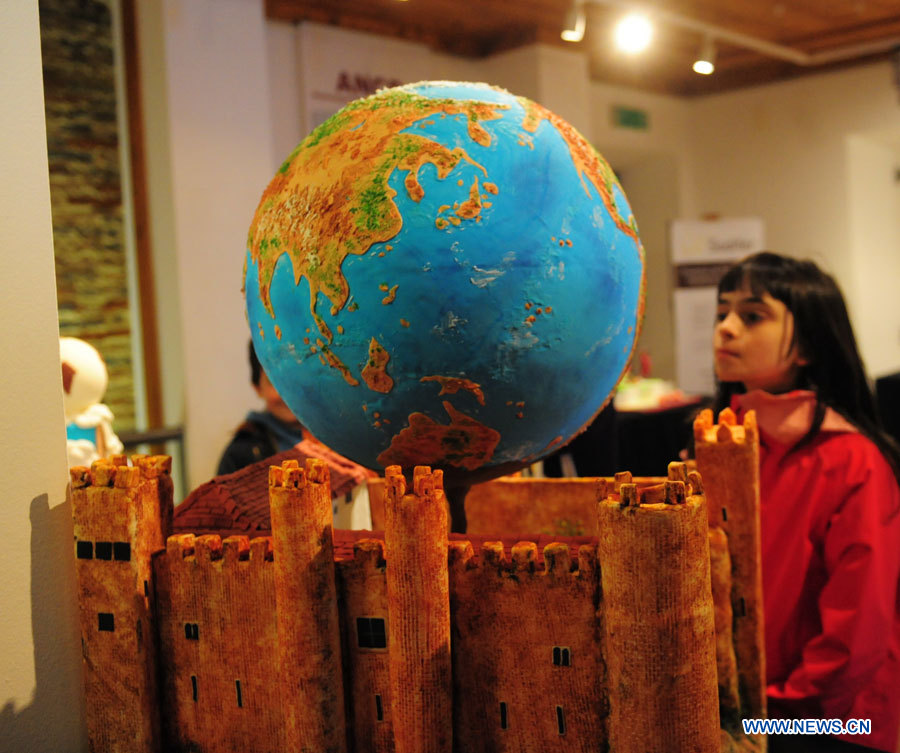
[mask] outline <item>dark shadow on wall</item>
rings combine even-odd
[[[31,535],[31,581],[30,596],[35,675],[35,693],[29,705],[16,710],[12,700],[7,700],[0,710],[0,753],[64,753],[87,750],[87,743],[83,735],[84,706],[77,620],[76,584],[72,562],[73,525],[70,500],[50,508],[47,493],[32,499],[30,507]]]

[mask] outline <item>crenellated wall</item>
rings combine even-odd
[[[670,478],[663,483],[662,500],[639,496],[635,483],[621,483],[617,495],[610,494],[599,506],[599,558],[602,569],[601,586],[603,595],[604,645],[610,676],[609,747],[619,753],[667,753],[672,750],[718,752],[720,741],[714,614],[711,583],[706,501],[696,482],[679,479],[684,464],[671,464]]]
[[[545,569],[536,569],[537,547],[532,542],[515,545],[508,561],[500,543],[486,543],[478,560],[470,542],[451,542],[450,546],[450,566],[454,694],[454,733],[457,749],[473,752],[539,750],[594,751],[606,737],[607,697],[598,610],[599,580],[595,547],[582,546],[574,562],[566,544],[549,544],[543,551]]]
[[[708,502],[709,527],[722,529],[727,538],[732,577],[730,598],[734,622],[733,643],[738,671],[738,707],[729,720],[733,728],[739,727],[738,720],[740,716],[755,718],[766,716],[766,703],[760,530],[759,487],[759,439],[755,413],[751,410],[740,424],[731,409],[726,408],[719,414],[719,423],[715,425],[711,409],[703,411],[694,422],[695,448],[698,466],[703,469],[703,483]]]
[[[131,467],[124,456],[115,456],[109,461],[96,461],[90,469],[75,466],[70,472],[75,541],[76,575],[80,594],[79,617],[81,630],[88,733],[91,750],[100,753],[156,753],[160,750],[159,715],[156,668],[156,628],[153,606],[151,554],[164,546],[172,509],[171,459],[158,456],[149,457],[135,456]]]
[[[764,741],[743,737],[738,720],[759,707],[754,690],[763,649],[756,587],[758,526],[755,423],[751,415],[741,425],[726,411],[717,427],[706,414],[695,424],[702,477],[681,463],[670,464],[667,478],[635,484],[629,472],[591,482],[600,533],[597,545],[515,543],[507,553],[502,542],[486,542],[477,553],[469,540],[450,540],[441,472],[418,466],[407,480],[396,466],[385,474],[386,540],[362,539],[335,559],[328,470],[321,461],[291,462],[269,469],[272,538],[179,535],[162,542],[172,502],[167,462],[158,458],[117,459],[71,472],[92,750],[216,752],[306,750],[362,753],[615,750],[621,753],[764,751]],[[115,631],[103,627],[99,613],[115,615]]]
[[[374,539],[363,539],[355,543],[353,558],[338,562],[338,594],[341,605],[341,625],[347,694],[349,701],[349,718],[355,741],[354,750],[375,753],[391,753],[395,750],[391,706],[389,659],[386,644],[390,637],[386,630],[384,647],[377,641],[368,641],[377,645],[360,646],[360,629],[371,628],[371,620],[380,620],[388,626],[388,602],[386,584],[386,566],[383,541]]]
[[[169,537],[166,548],[154,558],[154,573],[157,585],[157,613],[159,622],[160,666],[164,668],[161,692],[165,750],[186,751],[254,751],[275,753],[284,750],[283,720],[278,685],[277,637],[275,619],[275,587],[272,539],[232,536],[223,540],[218,536],[185,534]]]
[[[343,691],[339,612],[336,590],[332,528],[333,524],[329,469],[324,461],[310,457],[302,469],[296,460],[284,461],[281,467],[270,467],[269,492],[275,556],[275,578],[277,641],[269,648],[277,656],[280,687],[287,750],[323,753],[343,753],[346,749],[345,696]]]
[[[399,465],[386,468],[386,512],[385,553],[389,564],[386,569],[389,627],[388,655],[394,744],[398,753],[451,753],[453,721],[448,564],[449,511],[442,484],[442,471],[420,466],[414,467],[412,488],[408,489]]]

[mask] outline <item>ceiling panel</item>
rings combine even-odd
[[[265,0],[266,13],[270,18],[295,22],[310,21],[420,42],[438,51],[475,58],[537,42],[583,49],[589,54],[591,76],[595,79],[678,96],[695,96],[796,77],[804,74],[888,58],[891,47],[900,47],[900,0],[659,0],[643,3],[641,7],[659,15],[653,49],[632,59],[616,51],[611,42],[612,26],[622,14],[626,0],[586,0],[587,32],[583,41],[573,46],[559,38],[571,0],[320,0]],[[717,42],[716,72],[703,77],[690,70],[704,33],[666,20],[665,14],[673,15],[787,47],[799,53],[821,55],[868,43],[881,46],[826,65],[806,66],[788,62],[721,40]]]

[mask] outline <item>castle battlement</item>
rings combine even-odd
[[[349,560],[342,560],[342,566],[347,570],[352,569],[362,572],[370,572],[379,571],[383,573],[386,563],[384,552],[384,542],[380,539],[373,539],[367,538],[358,540],[353,544],[353,558]]]
[[[281,466],[271,466],[269,473],[269,486],[274,488],[297,489],[303,488],[309,485],[325,486],[330,484],[330,472],[328,466],[324,461],[317,458],[309,458],[306,462],[306,466],[301,468],[297,460],[285,460]]]
[[[168,537],[164,555],[167,559],[169,567],[177,567],[179,563],[186,561],[192,563],[207,563],[220,562],[224,568],[235,567],[240,563],[249,562],[255,566],[274,561],[274,556],[271,537],[257,537],[252,539],[242,535],[230,536],[224,539],[216,534],[199,536],[192,534],[178,534]]]
[[[414,498],[425,501],[432,502],[443,499],[443,471],[439,469],[432,470],[429,466],[415,466],[413,470],[412,489],[408,490],[406,479],[400,466],[394,465],[386,467],[385,476],[386,492],[391,499],[398,501],[410,495]]]
[[[729,566],[729,580],[720,584],[717,589],[730,588],[729,598],[718,601],[720,613],[715,620],[723,628],[717,639],[721,706],[724,726],[737,730],[740,717],[763,717],[766,712],[762,587],[759,518],[759,436],[755,413],[750,410],[739,423],[732,409],[727,408],[719,413],[719,424],[714,424],[712,410],[703,410],[694,422],[695,452],[698,466],[703,470],[703,483],[709,500],[708,513],[713,570],[723,572]],[[723,644],[726,634],[731,638],[728,645]],[[724,538],[713,532],[719,529],[724,533]]]
[[[757,434],[752,414],[740,423],[727,411],[718,425],[702,415],[695,429],[700,474],[675,461],[660,479],[635,478],[628,472],[566,486],[595,517],[597,544],[574,540],[448,539],[449,520],[441,470],[418,466],[406,477],[398,465],[385,471],[385,536],[355,540],[352,553],[335,558],[329,467],[321,460],[289,461],[268,470],[272,537],[179,534],[166,538],[167,459],[122,456],[71,472],[77,555],[90,549],[96,556],[78,563],[92,746],[108,751],[213,750],[433,751],[578,750],[607,746],[623,753],[731,750],[731,735],[758,750],[740,731],[740,720],[760,708],[761,609],[754,592]]]
[[[73,467],[70,471],[77,576],[82,595],[79,606],[85,666],[102,666],[104,671],[86,672],[85,683],[91,702],[87,707],[88,730],[94,750],[155,753],[159,750],[159,700],[155,667],[157,646],[153,606],[155,591],[152,563],[153,554],[164,547],[172,512],[171,458],[160,456],[132,456],[132,466],[123,454],[94,462],[91,467]]]
[[[712,409],[704,409],[694,421],[694,433],[695,441],[701,441],[709,443],[723,443],[733,442],[745,445],[753,443],[758,441],[758,430],[755,413],[751,411],[744,418],[743,423],[738,424],[736,416],[731,408],[725,408],[720,412],[718,425],[714,422]]]
[[[125,456],[114,456],[107,460],[95,460],[90,469],[83,466],[75,466],[70,469],[70,478],[73,489],[83,489],[89,487],[106,487],[125,488],[137,486],[143,479],[143,475],[139,467],[126,466]]]
[[[133,485],[126,482],[125,479],[148,479],[157,478],[163,475],[171,475],[172,457],[160,455],[151,456],[136,454],[131,456],[132,465],[128,466],[128,457],[122,454],[94,461],[89,469],[83,466],[74,466],[69,470],[73,488],[83,488],[90,485],[99,486],[124,486]],[[116,484],[115,479],[120,471],[124,474],[122,481]]]
[[[479,571],[495,576],[511,576],[519,583],[523,576],[531,575],[539,578],[551,576],[555,579],[594,577],[597,564],[596,546],[587,544],[579,546],[577,557],[573,560],[569,545],[559,542],[546,544],[541,552],[543,567],[539,567],[538,546],[535,542],[526,541],[518,542],[512,546],[508,558],[503,542],[497,541],[483,542],[479,558],[470,540],[453,540],[448,542],[448,561],[451,574],[458,575],[472,571]]]

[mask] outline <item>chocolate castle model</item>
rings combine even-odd
[[[742,736],[739,718],[764,715],[758,521],[758,438],[752,413],[741,426],[727,410],[715,426],[708,411],[694,424],[699,475],[674,462],[661,483],[635,483],[628,474],[588,483],[599,538],[574,550],[565,538],[542,549],[525,540],[506,551],[501,543],[485,543],[478,552],[464,535],[450,539],[441,472],[417,466],[409,486],[396,465],[386,469],[385,539],[358,539],[351,557],[335,559],[328,468],[319,460],[269,469],[272,537],[165,536],[171,523],[171,485],[166,457],[136,457],[130,467],[122,457],[71,471],[90,746],[92,751],[358,751],[609,751],[632,753],[763,749],[764,742]]]

